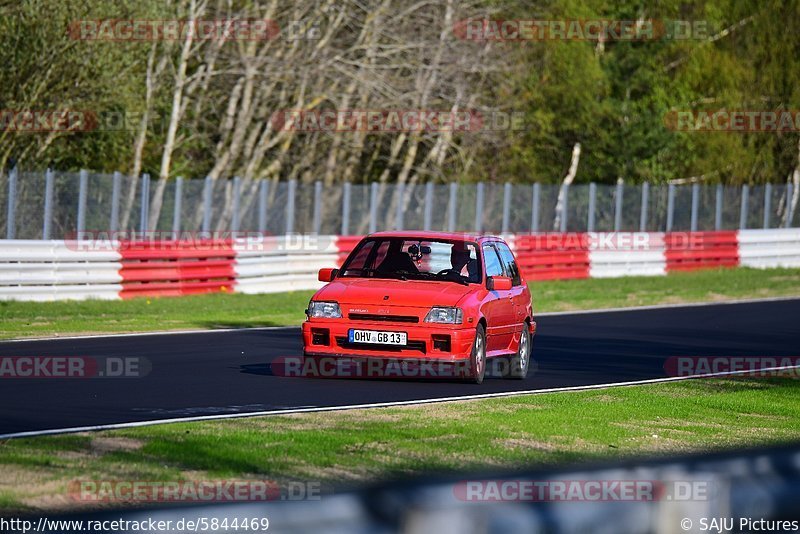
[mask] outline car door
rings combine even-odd
[[[507,350],[513,337],[514,315],[513,303],[511,299],[511,291],[505,290],[493,290],[488,292],[487,299],[484,305],[484,314],[487,320],[487,352],[502,352]],[[505,272],[499,254],[492,243],[485,243],[482,247],[486,276],[504,276]]]
[[[500,256],[503,266],[505,274],[512,279],[512,288],[509,293],[513,308],[513,317],[514,333],[515,339],[520,329],[520,328],[525,319],[530,302],[526,288],[523,282],[513,254],[507,244],[500,242],[495,243]]]

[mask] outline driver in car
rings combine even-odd
[[[471,252],[464,242],[455,242],[451,249],[450,260],[452,270],[465,278],[475,280],[478,276],[478,266],[477,259],[471,258]]]

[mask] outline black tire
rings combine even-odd
[[[527,322],[523,327],[517,353],[510,357],[507,368],[505,369],[504,378],[515,379],[520,380],[526,378],[530,366],[531,354],[531,338]]]
[[[480,324],[476,327],[476,334],[471,353],[469,363],[468,376],[468,380],[477,384],[481,384],[484,379],[486,371],[486,338],[484,326]]]

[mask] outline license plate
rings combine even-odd
[[[407,345],[407,333],[403,332],[394,332],[367,330],[350,329],[348,335],[348,339],[350,343],[378,344],[393,345]]]

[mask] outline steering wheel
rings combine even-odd
[[[456,270],[451,268],[447,268],[442,270],[437,273],[437,276],[443,275],[449,273],[453,273],[459,276],[461,276],[460,272],[456,271]]]

